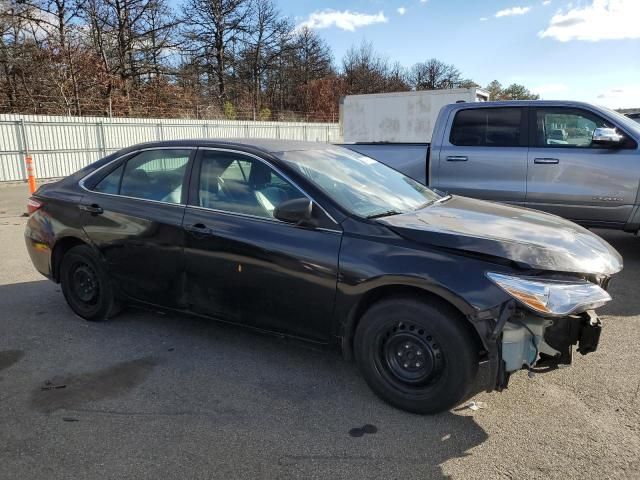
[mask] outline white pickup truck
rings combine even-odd
[[[556,214],[588,227],[614,228],[637,233],[640,227],[640,124],[612,110],[580,102],[568,101],[545,101],[467,102],[451,103],[440,108],[436,118],[432,107],[427,113],[425,91],[396,94],[396,108],[389,107],[394,97],[372,95],[352,103],[346,96],[341,114],[344,136],[343,146],[378,160],[433,188],[450,193],[530,207]],[[430,115],[436,119],[432,123],[425,119]]]

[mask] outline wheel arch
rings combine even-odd
[[[56,283],[60,283],[60,268],[63,256],[73,247],[81,245],[89,245],[89,243],[79,237],[71,236],[67,236],[57,240],[53,248],[51,260],[51,277]]]
[[[353,357],[353,341],[356,329],[364,313],[374,304],[385,299],[396,297],[409,296],[427,301],[443,304],[456,313],[460,322],[469,333],[479,352],[485,348],[478,332],[467,316],[474,312],[473,307],[451,292],[442,288],[432,287],[402,283],[391,283],[374,287],[362,294],[358,300],[351,308],[346,318],[343,322],[339,333],[341,348],[344,357],[350,361]]]

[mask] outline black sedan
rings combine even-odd
[[[60,181],[42,186],[29,201],[30,216],[25,232],[27,248],[36,269],[60,285],[74,313],[91,321],[108,319],[128,303],[190,313],[340,348],[346,358],[354,358],[370,387],[385,401],[412,412],[431,413],[448,409],[479,391],[505,388],[511,373],[520,369],[538,370],[570,363],[574,344],[583,355],[596,349],[602,325],[593,310],[611,299],[606,290],[611,275],[623,268],[619,254],[603,240],[569,221],[532,210],[437,193],[386,166],[352,151],[324,144],[287,141],[248,140],[234,141],[195,140],[142,144],[114,153]]]

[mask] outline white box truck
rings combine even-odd
[[[489,92],[478,88],[449,89],[357,95],[350,95],[343,98],[340,111],[342,141],[346,143],[429,143],[438,114],[442,107],[449,104],[467,102],[481,102],[489,100]]]

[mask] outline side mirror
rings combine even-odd
[[[313,205],[311,200],[305,197],[283,201],[274,209],[273,214],[275,218],[284,222],[291,223],[298,225],[312,227],[316,225],[312,217],[312,209]]]
[[[625,138],[622,135],[618,134],[615,128],[596,128],[593,133],[592,140],[592,144],[612,147],[621,146]]]

